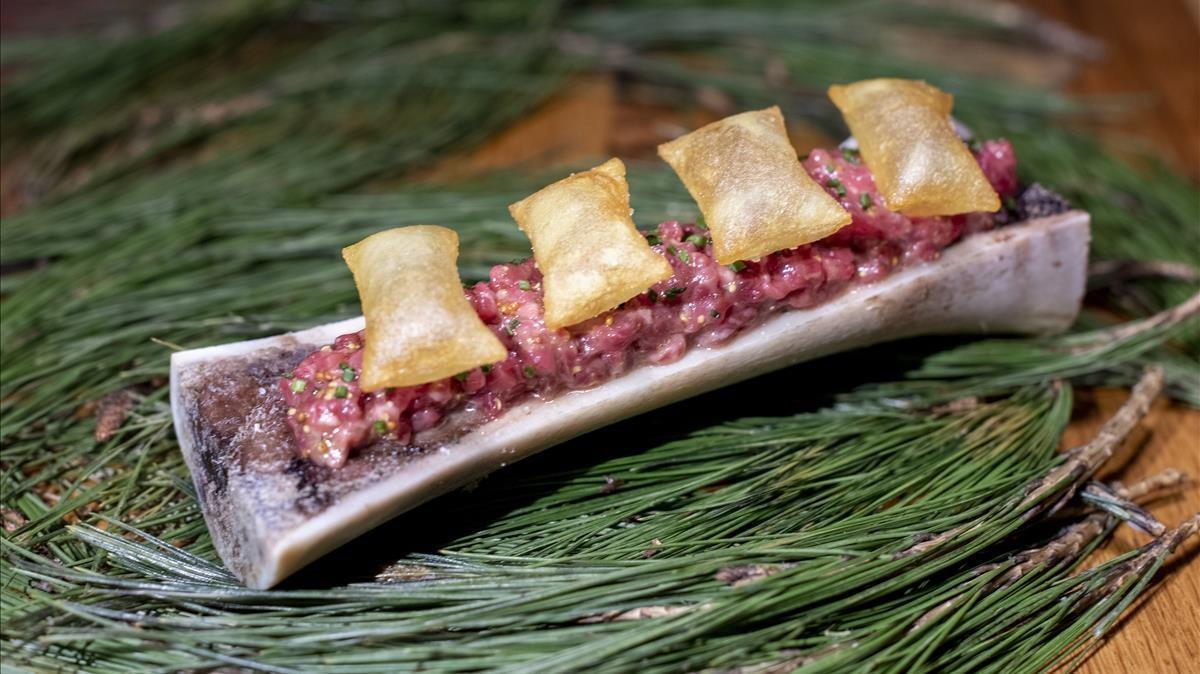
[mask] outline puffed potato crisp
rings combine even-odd
[[[851,215],[806,173],[789,141],[780,108],[776,107],[742,113],[712,123],[658,147],[658,153],[677,173],[701,209],[710,232],[716,258],[722,264],[757,258],[824,238],[851,222]]]
[[[981,211],[994,212],[1000,208],[1001,202],[976,160],[955,132],[950,118],[953,96],[922,81],[895,79],[874,79],[829,87],[829,96],[841,112],[858,145],[863,159],[874,175],[876,183],[889,209],[911,216],[949,215]]]
[[[341,252],[352,272],[366,320],[366,332],[361,379],[362,390],[369,392],[388,387],[411,386],[437,380],[486,364],[507,359],[507,350],[476,313],[465,296],[457,270],[458,236],[453,230],[433,225],[417,225],[386,230],[368,237]]]
[[[544,319],[547,326],[554,329],[573,325],[594,317],[646,291],[650,286],[671,276],[673,272],[669,263],[651,248],[645,237],[638,232],[632,219],[624,163],[614,158],[588,171],[577,173],[550,185],[509,207],[510,213],[531,242],[535,260],[543,275]]]

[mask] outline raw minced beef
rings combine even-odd
[[[1004,214],[974,213],[949,217],[908,217],[885,209],[869,170],[853,151],[815,150],[802,160],[806,171],[852,214],[852,223],[821,241],[729,266],[716,264],[705,228],[669,220],[647,235],[655,250],[669,259],[675,275],[613,310],[569,329],[549,330],[542,321],[541,276],[533,260],[494,266],[488,279],[464,290],[480,318],[509,349],[508,359],[427,384],[363,393],[358,382],[364,336],[362,332],[344,335],[307,357],[279,381],[301,455],[321,464],[341,466],[354,448],[385,437],[408,443],[414,433],[436,427],[448,414],[467,410],[481,423],[530,395],[551,397],[564,391],[594,387],[634,367],[675,362],[689,349],[718,346],[777,311],[815,307],[853,285],[877,282],[897,269],[934,260],[942,250],[966,234],[1000,225]],[[988,179],[1003,198],[1017,192],[1016,159],[1008,141],[996,140],[979,144],[975,155]]]

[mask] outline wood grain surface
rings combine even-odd
[[[1023,4],[1050,18],[1077,29],[1098,40],[1104,46],[1105,54],[1083,66],[1066,89],[1079,95],[1116,96],[1132,99],[1132,110],[1091,126],[1107,139],[1110,150],[1120,154],[1150,148],[1174,167],[1200,179],[1200,0],[1023,0]]]
[[[1047,13],[1102,40],[1108,51],[1083,67],[1067,81],[1067,89],[1076,93],[1137,93],[1147,103],[1126,116],[1095,127],[1114,153],[1144,150],[1138,143],[1152,143],[1169,163],[1194,176],[1200,176],[1200,13],[1179,0],[1155,0],[1134,3],[1127,0],[1052,0],[1026,3],[1045,7]],[[626,158],[653,158],[655,145],[723,115],[722,100],[705,100],[705,92],[697,92],[698,106],[686,114],[654,103],[653,99],[601,75],[580,79],[535,112],[469,154],[448,159],[422,177],[435,181],[517,165],[576,165],[614,155]],[[1193,539],[1171,559],[1160,584],[1125,617],[1078,670],[1090,674],[1156,674],[1200,672],[1200,539]],[[1200,479],[1200,412],[1164,400],[1157,403],[1140,432],[1110,466],[1104,477],[1130,482],[1174,467]],[[1125,390],[1078,390],[1074,421],[1063,439],[1064,448],[1084,443],[1125,398]],[[1150,510],[1169,527],[1200,511],[1200,489],[1194,481],[1182,491],[1152,504]],[[1097,562],[1145,543],[1149,538],[1124,526],[1091,562]],[[789,129],[799,152],[833,141],[801,123]],[[1161,4],[1162,12],[1146,11]]]
[[[1076,94],[1139,94],[1145,103],[1122,117],[1109,120],[1096,128],[1111,151],[1121,154],[1148,142],[1171,165],[1200,179],[1200,0],[1029,0],[1023,3],[1101,41],[1107,51],[1098,59],[1085,65],[1066,88]],[[1137,606],[1079,670],[1091,674],[1147,674],[1200,671],[1200,540],[1193,540],[1174,556],[1158,588]],[[1109,470],[1109,476],[1130,482],[1174,466],[1200,480],[1200,412],[1160,401],[1146,421],[1142,439],[1129,442],[1126,467]],[[1068,446],[1083,443],[1124,398],[1124,391],[1081,392],[1075,420],[1063,441]],[[1200,489],[1194,481],[1187,490],[1149,508],[1168,527],[1200,511]],[[1123,526],[1097,557],[1110,557],[1145,542],[1146,537]]]
[[[1200,539],[1194,538],[1178,551],[1161,575],[1162,583],[1131,612],[1107,638],[1107,642],[1084,663],[1079,671],[1094,674],[1200,672],[1200,565],[1197,561]],[[1154,407],[1139,432],[1133,436],[1100,477],[1131,483],[1170,468],[1182,470],[1194,479],[1200,476],[1200,412],[1161,399]],[[1078,391],[1074,421],[1063,439],[1063,447],[1070,447],[1086,442],[1105,420],[1125,399],[1127,391],[1105,389]],[[1149,505],[1148,509],[1164,524],[1172,526],[1200,511],[1200,490],[1194,480],[1184,491]],[[1102,560],[1144,544],[1150,537],[1122,526],[1110,541],[1089,563]]]

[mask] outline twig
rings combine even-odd
[[[1156,536],[1161,535],[1167,528],[1151,514],[1143,509],[1130,499],[1124,497],[1118,489],[1099,483],[1091,483],[1084,488],[1080,495],[1082,501],[1092,507],[1128,523],[1133,526],[1149,534]]]
[[[1171,553],[1181,544],[1200,530],[1200,513],[1197,513],[1174,529],[1163,534],[1144,547],[1143,551],[1123,565],[1123,571],[1107,583],[1105,588],[1116,588],[1125,582],[1131,575],[1135,575],[1145,570],[1150,563],[1161,557]]]
[[[943,403],[930,408],[930,412],[935,415],[943,415],[960,414],[972,411],[979,408],[983,404],[983,400],[977,396],[966,396]]]
[[[128,391],[123,389],[106,394],[99,402],[96,414],[96,426],[94,434],[94,438],[97,443],[103,443],[110,439],[123,424],[134,401],[132,394]]]
[[[858,641],[838,642],[825,647],[817,651],[808,653],[795,649],[784,649],[778,653],[786,659],[758,663],[730,668],[702,670],[696,674],[788,674],[800,668],[841,651],[858,647]]]
[[[983,591],[991,591],[1011,585],[1031,570],[1074,558],[1093,540],[1104,533],[1109,516],[1105,513],[1095,513],[1062,529],[1054,539],[1041,547],[1024,551],[1014,556],[1009,563],[1016,562],[1007,571],[984,586]],[[925,612],[913,622],[908,631],[915,632],[957,607],[969,596],[964,592],[953,596]],[[993,563],[976,568],[976,575],[993,571],[1002,565]]]
[[[1092,471],[1110,457],[1117,448],[1148,412],[1151,405],[1162,390],[1164,377],[1163,368],[1156,366],[1149,366],[1144,371],[1142,376],[1131,392],[1130,396],[1118,410],[1101,428],[1097,435],[1089,443],[1071,451],[1068,465],[1077,465]],[[1200,294],[1195,299],[1200,300]]]
[[[427,566],[398,562],[390,565],[374,577],[377,582],[383,582],[406,583],[433,579],[437,577],[436,572]]]
[[[1130,279],[1144,277],[1159,277],[1188,282],[1200,282],[1200,271],[1188,264],[1179,262],[1156,260],[1108,260],[1095,263],[1088,268],[1089,287],[1095,288],[1104,287]]]
[[[737,565],[723,568],[715,575],[716,579],[732,586],[737,587],[763,579],[795,566],[795,564],[759,564]]]
[[[1067,460],[1037,483],[1022,502],[1022,506],[1033,506],[1038,503],[1064,479],[1070,479],[1072,484],[1048,511],[1053,512],[1062,507],[1073,495],[1079,483],[1093,474],[1108,460],[1148,412],[1151,405],[1162,389],[1164,380],[1163,368],[1156,366],[1148,366],[1126,401],[1104,425],[1093,439],[1086,444],[1069,451]],[[1026,520],[1031,519],[1042,512],[1042,508],[1032,507],[1026,514]]]
[[[1098,593],[1100,597],[1112,595],[1123,589],[1128,582],[1144,583],[1150,580],[1146,573],[1155,569],[1158,564],[1177,549],[1180,545],[1200,530],[1200,513],[1196,513],[1190,518],[1145,546],[1137,556],[1122,564],[1120,572],[1106,583]],[[1127,597],[1094,627],[1094,633],[1097,637],[1101,636],[1122,613],[1136,597],[1138,593],[1134,592]]]
[[[1097,60],[1104,56],[1106,51],[1104,43],[1063,23],[1046,17],[1037,11],[1009,2],[993,2],[989,3],[962,3],[963,11],[983,19],[995,21],[1019,30],[1052,49],[1091,60]]]
[[[711,602],[701,604],[679,605],[655,605],[635,608],[622,611],[615,610],[587,616],[578,620],[579,624],[589,624],[633,620],[639,620],[670,617],[700,610],[706,610],[712,608]]]
[[[156,337],[150,337],[149,340],[151,342],[167,348],[173,351],[181,351],[186,350],[186,347],[170,341]]]
[[[1200,293],[1196,293],[1183,302],[1177,305],[1145,319],[1124,323],[1105,330],[1092,333],[1092,338],[1087,343],[1077,344],[1068,349],[1069,352],[1076,353],[1089,351],[1101,346],[1123,341],[1143,333],[1174,326],[1200,313]]]
[[[1122,497],[1139,504],[1158,498],[1165,494],[1173,492],[1191,482],[1190,476],[1178,469],[1170,468],[1162,472],[1139,481],[1133,485],[1127,487],[1115,482],[1114,486]]]

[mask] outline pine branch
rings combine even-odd
[[[1126,519],[1124,515],[1132,509],[1128,504],[1162,490],[1176,488],[1182,481],[1182,472],[1171,469],[1142,480],[1127,488],[1117,485],[1106,489],[1108,498],[1116,497],[1121,500],[1121,512],[1115,513],[1107,508],[1113,504],[1106,501],[1104,510],[1091,513],[1061,529],[1050,541],[1039,547],[1020,552],[1002,563],[994,563],[978,567],[975,573],[979,575],[989,574],[993,576],[984,587],[985,593],[1009,586],[1031,572],[1056,564],[1068,563],[1076,560],[1112,528],[1115,519]],[[911,625],[910,631],[920,630],[968,600],[968,594],[957,594],[923,614]],[[1153,534],[1160,537],[1166,530],[1160,524]],[[998,570],[1004,571],[998,577],[991,573]],[[1095,503],[1085,496],[1084,502]],[[1092,483],[1087,490],[1100,485]],[[1145,530],[1139,521],[1134,523]]]

